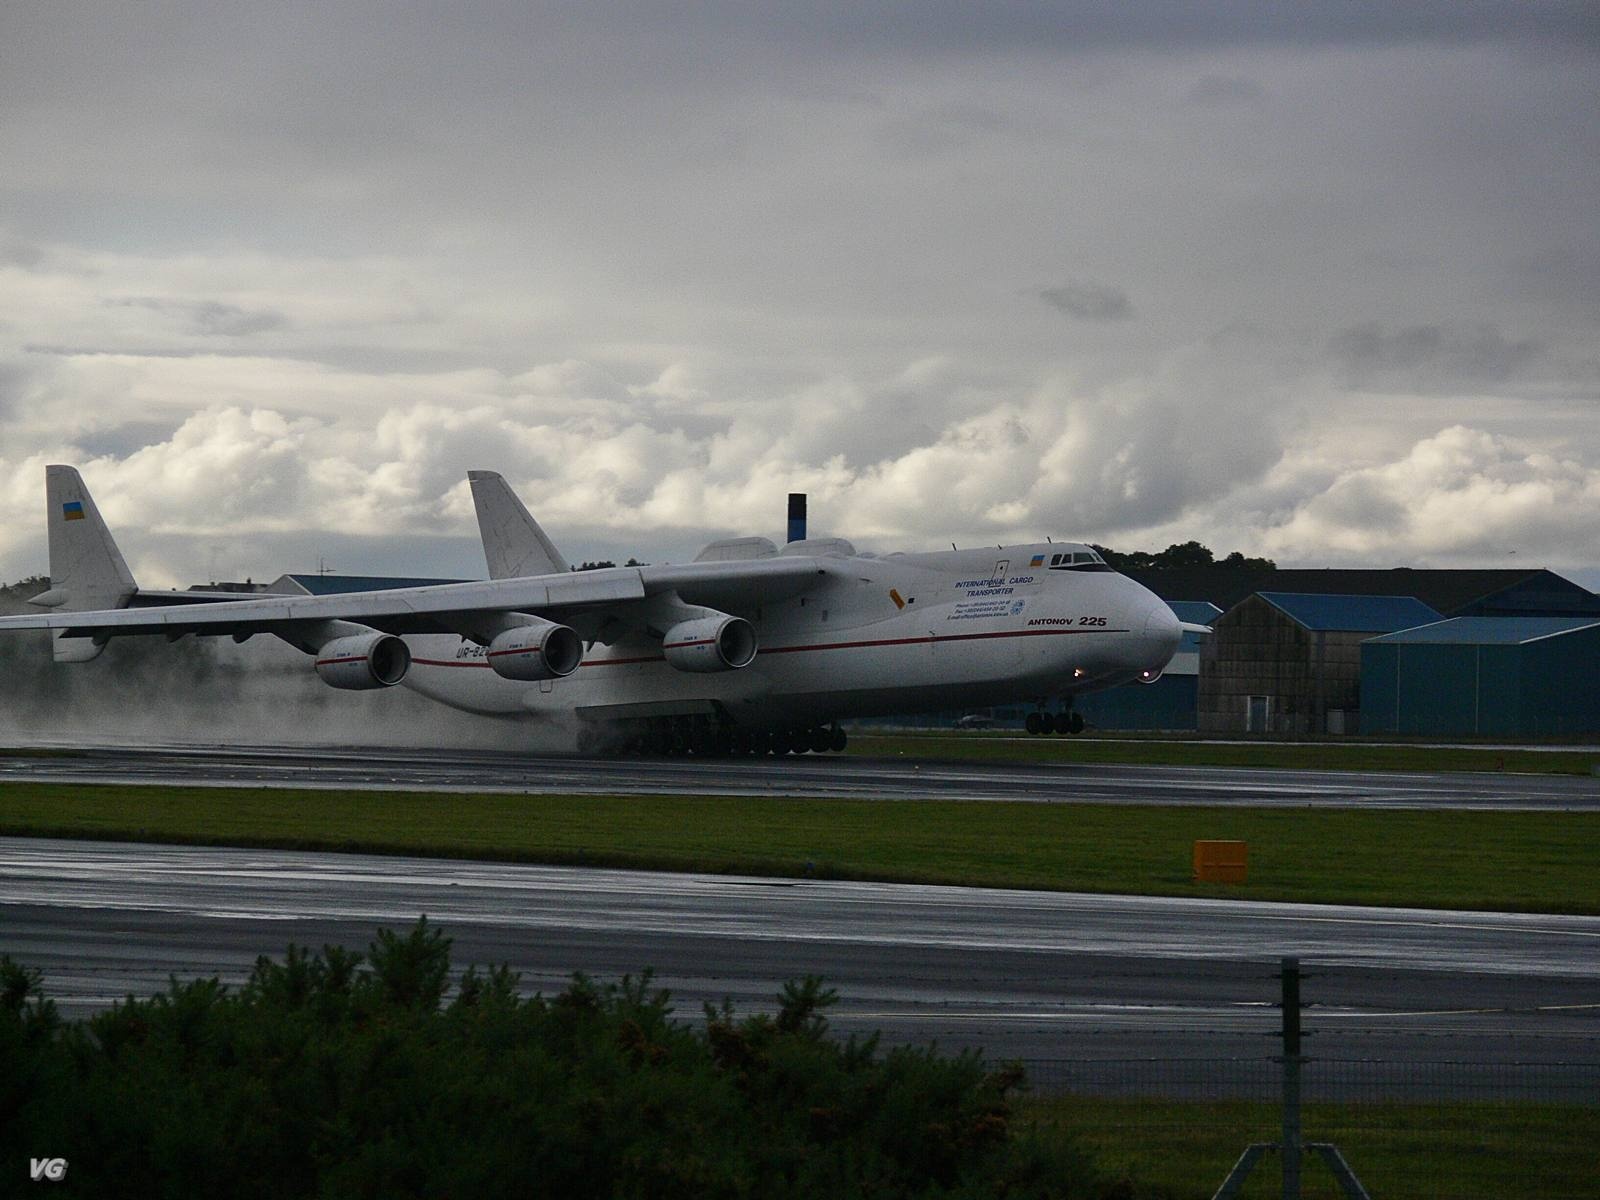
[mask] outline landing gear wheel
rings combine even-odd
[[[811,752],[821,754],[829,751],[832,743],[832,738],[830,733],[826,728],[818,727],[810,731],[808,737],[808,747]]]
[[[1039,714],[1039,728],[1041,733],[1046,735],[1053,734],[1056,730],[1056,720],[1053,714],[1047,712]]]
[[[1065,716],[1067,732],[1074,735],[1081,734],[1085,727],[1085,721],[1081,713],[1073,712]],[[1058,726],[1062,723],[1058,720]]]
[[[1025,719],[1025,731],[1031,735],[1039,735],[1043,730],[1043,720],[1044,714],[1037,712],[1029,712]]]
[[[829,749],[836,753],[845,751],[849,738],[844,730],[835,725],[830,734],[830,742]]]

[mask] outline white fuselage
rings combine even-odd
[[[1006,547],[994,550],[829,558],[829,572],[801,596],[743,610],[758,636],[759,651],[748,667],[711,674],[680,672],[665,660],[660,641],[638,631],[610,643],[590,642],[580,668],[565,678],[525,683],[502,678],[490,668],[482,644],[454,635],[407,635],[413,661],[404,685],[447,705],[480,713],[550,716],[569,712],[596,723],[706,713],[752,728],[865,716],[1035,701],[1152,678],[1164,669],[1179,644],[1180,625],[1166,604],[1139,584],[1102,566],[1049,567],[1064,548],[1058,543]]]

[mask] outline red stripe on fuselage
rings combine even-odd
[[[930,635],[915,637],[769,647],[762,647],[757,656],[818,651],[886,647],[1025,637],[1130,633],[1128,629],[1088,628],[1050,628],[1000,631],[965,634]],[[605,667],[666,661],[663,656],[635,657],[586,660],[579,664],[584,667]],[[490,664],[484,661],[464,660],[437,660],[415,659],[413,664],[424,666],[489,668]]]
[[[1129,633],[1127,629],[1074,628],[1070,629],[1029,629],[966,634],[930,635],[921,637],[773,647],[762,647],[760,654],[775,654],[827,650],[866,648],[1005,638],[1086,634]]]

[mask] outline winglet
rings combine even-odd
[[[46,466],[47,528],[51,589],[35,602],[64,611],[91,611],[126,607],[138,587],[79,472],[69,465]],[[56,662],[84,662],[97,656],[104,645],[89,638],[62,639],[58,634],[53,649]]]
[[[515,578],[567,572],[570,566],[499,473],[488,471],[469,471],[468,476],[475,505],[490,578],[495,579]]]

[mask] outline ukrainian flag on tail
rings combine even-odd
[[[85,519],[82,501],[68,501],[63,503],[63,519],[69,521]]]

